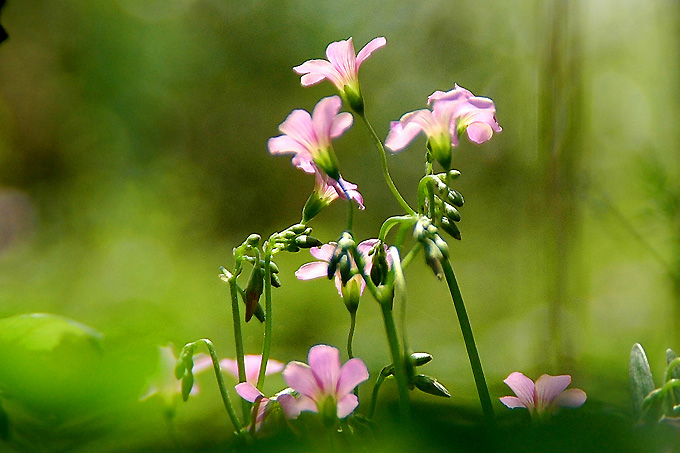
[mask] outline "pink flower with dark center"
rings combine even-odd
[[[244,357],[245,373],[246,381],[252,384],[256,384],[260,369],[262,357],[261,355],[245,355]],[[230,359],[223,359],[219,362],[222,369],[238,379],[238,365],[236,360]],[[284,368],[284,364],[276,360],[270,359],[267,363],[265,371],[265,375],[269,375],[281,372]]]
[[[328,264],[337,244],[334,242],[311,248],[310,252],[318,261],[307,263],[301,266],[295,273],[296,277],[300,280],[309,280],[324,277],[328,277]],[[364,259],[366,275],[370,275],[372,263],[369,253],[379,241],[378,239],[368,239],[358,244],[357,249],[362,255]],[[338,292],[342,297],[342,282],[340,276],[340,272],[336,270],[335,281]],[[365,288],[365,283],[362,277],[358,274],[351,278],[360,280],[360,294],[362,294]],[[352,260],[352,271],[358,272],[356,265]],[[388,254],[388,265],[392,262]]]
[[[290,362],[283,371],[284,379],[291,389],[299,393],[301,397],[296,401],[301,411],[320,412],[325,420],[334,420],[345,418],[353,412],[358,405],[358,398],[352,391],[357,386],[368,379],[369,375],[367,368],[363,361],[357,358],[353,358],[341,366],[339,349],[326,345],[316,345],[310,349],[308,356],[309,365],[298,362]]]
[[[499,399],[508,408],[524,407],[529,410],[530,414],[539,416],[553,413],[559,406],[577,408],[584,404],[586,400],[586,393],[580,389],[573,389],[565,390],[571,382],[571,375],[552,376],[545,374],[539,377],[535,383],[529,378],[519,372],[513,372],[504,381],[517,396],[506,396]]]
[[[299,109],[294,110],[278,128],[284,135],[270,138],[268,142],[268,149],[271,154],[294,154],[293,164],[303,169],[314,164],[327,175],[337,181],[340,177],[337,166],[337,159],[331,144],[331,140],[340,136],[353,124],[353,116],[347,112],[339,113],[342,103],[338,95],[324,98],[318,102],[311,116],[307,111]]]
[[[458,137],[462,132],[467,131],[470,140],[477,143],[481,143],[489,139],[494,131],[502,131],[495,118],[495,107],[491,99],[473,96],[469,91],[456,85],[455,89],[448,92],[435,91],[428,99],[428,104],[432,106],[432,110],[422,109],[403,115],[399,121],[391,122],[389,132],[384,145],[393,152],[399,151],[405,147],[422,131],[428,139],[428,147],[437,161],[447,169],[450,165],[452,148],[458,145]]]
[[[296,399],[293,395],[290,388],[284,390],[269,398],[265,397],[254,385],[249,382],[244,382],[235,386],[237,393],[245,400],[249,402],[254,403],[259,400],[259,404],[255,420],[255,429],[259,430],[268,414],[275,410],[276,406],[279,405],[286,419],[295,419],[300,413],[300,408]]]
[[[378,37],[372,40],[355,55],[352,38],[329,44],[326,51],[327,60],[314,59],[293,68],[295,72],[301,75],[301,85],[306,86],[314,85],[326,79],[333,83],[350,106],[357,112],[363,112],[363,104],[358,77],[358,71],[361,65],[373,52],[386,44],[386,38]]]

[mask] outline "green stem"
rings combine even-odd
[[[395,198],[406,212],[412,215],[415,215],[415,211],[409,206],[396,187],[389,173],[385,150],[383,145],[364,113],[359,115],[362,119],[368,130],[369,134],[373,140],[375,145],[379,152],[380,156],[383,175],[392,193]]]
[[[406,268],[422,247],[422,243],[421,242],[417,242],[412,248],[404,257],[401,261],[401,265],[402,269]]]
[[[480,358],[478,353],[469,319],[464,304],[460,290],[458,285],[451,265],[448,259],[443,259],[441,263],[453,301],[460,325],[478,393],[485,419],[488,425],[496,424],[492,405],[487,385],[485,379]]]
[[[243,341],[241,325],[236,277],[234,275],[229,281],[232,309],[233,327],[236,353],[236,357],[238,372],[239,383],[246,382]],[[244,423],[248,423],[250,415],[249,405],[247,401],[242,400],[242,408]]]
[[[666,372],[666,381],[670,381],[673,377],[673,372],[675,368],[679,365],[680,365],[680,357],[677,357],[674,359],[668,364]]]
[[[272,253],[270,243],[267,241],[265,252],[264,264],[265,306],[265,327],[262,356],[260,368],[257,383],[258,390],[262,391],[264,385],[266,369],[271,347],[272,327],[272,296],[271,273],[271,261]]]
[[[347,344],[347,350],[349,359],[354,358],[352,345],[356,322],[356,311],[353,312],[350,312],[351,319],[350,328],[348,333]]]
[[[399,401],[399,409],[402,416],[408,421],[409,415],[409,398],[407,377],[404,365],[404,360],[399,343],[397,332],[390,301],[382,301],[380,304],[383,316],[384,323],[390,351],[394,367],[394,375],[397,382]]]
[[[211,341],[207,339],[200,339],[193,343],[195,345],[202,342],[207,348],[213,364],[213,367],[223,403],[227,412],[236,431],[237,435],[242,436],[241,430],[242,426],[234,410],[226,387],[216,351]]]
[[[347,199],[348,204],[347,225],[347,231],[351,232],[353,225],[353,201],[350,197],[349,194],[341,180],[338,180],[338,184],[339,184],[344,194]]]
[[[389,366],[382,369],[377,379],[373,389],[372,396],[371,405],[369,410],[368,417],[370,419],[373,417],[376,407],[379,390],[386,377],[390,375],[388,371],[390,367]]]

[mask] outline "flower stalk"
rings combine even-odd
[[[272,296],[271,273],[271,267],[272,249],[271,240],[266,242],[264,253],[264,269],[265,317],[264,336],[261,363],[256,388],[262,392],[265,380],[266,367],[269,357],[271,347],[272,335]]]
[[[229,278],[229,283],[231,299],[233,324],[236,358],[238,369],[238,376],[239,382],[245,382],[246,378],[244,354],[243,341],[241,326],[240,314],[238,302],[238,293],[236,277],[233,276]],[[242,408],[244,421],[247,425],[249,419],[250,409],[246,401],[242,401]]]
[[[453,269],[448,259],[442,259],[441,264],[452,298],[463,336],[479,397],[486,423],[490,426],[495,425],[495,418],[493,409],[481,362],[475,342],[472,330],[459,287],[457,283]]]

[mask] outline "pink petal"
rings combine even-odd
[[[557,405],[565,407],[577,408],[584,404],[586,400],[586,395],[584,391],[580,389],[568,389],[563,392],[557,397],[556,402]]]
[[[265,372],[266,376],[267,375],[275,374],[280,372],[284,369],[284,365],[283,363],[276,360],[271,359],[267,361]]]
[[[472,123],[467,127],[466,131],[468,136],[471,141],[480,144],[488,140],[492,137],[493,132],[490,126],[486,124],[482,123]]]
[[[568,375],[552,376],[545,374],[537,379],[535,387],[536,402],[534,403],[538,411],[546,408],[567,388],[571,381],[571,377]]]
[[[377,37],[372,40],[362,48],[359,52],[356,57],[356,66],[357,72],[361,65],[372,53],[374,51],[386,45],[386,39],[383,37]]]
[[[357,190],[357,185],[351,183],[345,180],[341,176],[340,181],[342,183],[350,198],[356,202],[361,210],[365,209],[362,196]],[[347,199],[347,198],[339,183],[328,178],[337,196],[343,199]]]
[[[308,112],[300,109],[297,109],[292,111],[279,127],[280,131],[294,140],[298,142],[309,152],[317,147],[318,140],[315,133],[312,118]]]
[[[297,418],[301,410],[296,399],[292,395],[288,393],[284,393],[277,396],[276,400],[280,405],[284,414],[287,419],[292,419]]]
[[[341,398],[352,392],[353,389],[361,383],[369,379],[368,369],[362,360],[357,358],[353,358],[346,362],[342,367],[340,371],[340,375],[337,381],[336,397]]]
[[[337,414],[338,418],[344,418],[351,414],[355,410],[359,403],[356,395],[349,393],[340,399],[337,403]]]
[[[519,398],[511,396],[504,396],[506,397],[501,397],[500,400],[504,405],[511,409],[520,407],[524,408],[525,406]]]
[[[238,378],[238,366],[236,360],[230,359],[226,358],[228,359],[222,359],[220,362],[220,366],[222,370],[230,374],[236,378],[237,380]]]
[[[353,121],[353,117],[351,113],[347,112],[344,112],[337,115],[333,118],[330,130],[330,134],[331,138],[336,138],[343,134],[345,130],[352,126]]]
[[[356,78],[357,71],[356,62],[356,57],[351,36],[349,39],[332,43],[328,45],[326,52],[327,57],[330,62],[339,73],[342,85],[344,85]]]
[[[341,369],[340,354],[338,349],[334,347],[326,345],[316,345],[311,348],[308,355],[308,363],[323,393],[327,395],[331,395],[335,394]]]
[[[268,149],[271,154],[302,153],[309,153],[306,147],[294,139],[286,135],[280,135],[282,136],[273,137],[268,140]]]
[[[296,154],[292,159],[293,165],[307,173],[311,174],[318,173],[317,168],[313,162],[313,159],[310,153],[306,151]]]
[[[297,73],[303,75],[301,79],[301,84],[304,86],[309,86],[319,82],[325,78],[332,82],[337,87],[341,89],[343,85],[341,76],[337,69],[328,61],[319,59],[310,60],[292,69]]]
[[[405,126],[400,122],[394,121],[390,123],[390,131],[385,141],[385,147],[394,152],[400,151],[410,143],[418,134],[422,129],[418,124],[410,123]]]
[[[211,357],[202,353],[193,355],[193,363],[192,373],[196,374],[208,369],[213,365]]]
[[[318,396],[321,391],[320,387],[311,369],[308,365],[298,362],[290,362],[283,371],[283,376],[286,383],[289,387],[301,394],[314,399]]]
[[[530,409],[534,409],[534,385],[533,381],[521,373],[519,372],[512,372],[504,381],[517,396],[524,406]]]
[[[368,260],[370,250],[380,241],[377,239],[369,239],[363,241],[357,245],[357,251],[358,251],[363,255],[365,260]]]
[[[259,374],[262,356],[260,355],[245,355],[244,357],[245,373],[246,381],[251,383],[256,384]]]
[[[332,242],[327,244],[324,244],[320,247],[314,247],[310,249],[311,255],[316,259],[328,262],[330,259],[334,251],[336,246],[336,242]]]
[[[328,271],[328,263],[323,261],[317,261],[304,264],[295,272],[295,276],[300,280],[304,281],[317,278],[327,277]]]
[[[305,395],[301,395],[297,400],[297,409],[302,412],[304,411],[309,412],[319,412],[318,408],[313,400]]]
[[[331,128],[335,117],[338,113],[342,105],[341,97],[337,96],[330,96],[319,101],[315,107],[312,114],[312,121],[318,145],[329,145],[331,134]]]
[[[254,385],[249,382],[244,382],[236,385],[235,388],[240,397],[245,400],[252,403],[256,401],[260,397],[264,396]]]

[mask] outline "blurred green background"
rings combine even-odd
[[[457,187],[465,197],[461,242],[452,243],[452,257],[494,399],[510,393],[501,380],[516,369],[534,378],[544,373],[573,375],[573,385],[585,389],[594,407],[629,412],[627,361],[633,342],[643,343],[655,373],[662,373],[666,347],[680,348],[680,187],[678,183],[680,3],[665,1],[406,1],[110,0],[9,0],[0,17],[11,38],[0,46],[0,316],[37,312],[66,315],[103,333],[103,351],[97,352],[66,344],[49,356],[2,354],[0,381],[17,442],[27,448],[131,449],[168,443],[160,400],[137,401],[156,366],[158,346],[211,338],[221,356],[234,356],[227,286],[217,278],[219,265],[232,266],[231,250],[253,231],[266,236],[297,222],[314,180],[290,165],[288,157],[269,157],[265,143],[293,108],[311,110],[319,98],[335,93],[328,82],[304,90],[292,67],[312,58],[323,58],[327,43],[353,36],[357,51],[376,35],[388,40],[362,67],[360,75],[369,118],[384,139],[390,121],[425,105],[428,94],[458,85],[494,100],[502,132],[480,147],[464,141],[454,154],[454,167],[463,172]],[[468,361],[447,288],[418,258],[407,271],[409,297],[408,320],[412,346],[436,357],[426,370],[450,388],[452,399],[438,402],[443,410],[461,406],[480,412]],[[283,288],[274,291],[274,359],[302,361],[313,344],[345,345],[349,316],[330,281],[297,282],[292,272],[312,258],[306,251],[278,256]],[[375,237],[384,218],[401,213],[380,175],[378,155],[359,121],[335,145],[343,176],[361,189],[367,209],[355,216],[357,239]],[[200,395],[178,408],[177,431],[185,442],[219,443],[230,437],[213,379],[202,375]],[[375,375],[389,361],[378,306],[367,295],[359,309],[354,351]],[[409,202],[415,203],[415,188],[423,172],[424,139],[388,159],[392,175]],[[324,241],[335,240],[344,227],[345,205],[337,201],[314,220],[315,235]],[[246,353],[259,353],[263,327],[252,322],[245,327]],[[284,385],[278,376],[267,384],[273,393]],[[386,385],[382,398],[395,398],[392,386]],[[432,402],[432,397],[414,394],[415,401]]]

